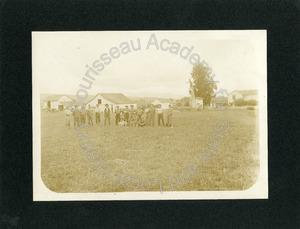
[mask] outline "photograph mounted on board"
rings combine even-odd
[[[88,32],[32,32],[33,130],[33,163],[34,201],[75,200],[209,199],[259,199],[268,198],[267,141],[267,73],[266,30],[225,30],[223,31],[110,31]]]

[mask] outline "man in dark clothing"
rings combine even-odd
[[[115,110],[115,112],[116,118],[115,116],[116,120],[116,124],[117,126],[120,121],[120,115],[121,111],[118,105]]]
[[[129,121],[129,110],[127,105],[126,104],[124,111],[123,109],[124,115],[124,121],[127,122],[128,125]]]
[[[93,126],[92,113],[93,113],[92,110],[91,105],[89,105],[87,110],[87,114],[88,124],[92,126]]]
[[[107,104],[105,104],[104,115],[105,121],[104,123],[106,126],[107,120],[109,125],[110,125],[110,112],[109,105]]]
[[[85,107],[82,106],[79,113],[80,117],[80,121],[81,125],[84,124],[85,124],[86,118],[86,114]]]

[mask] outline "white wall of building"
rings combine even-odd
[[[101,100],[101,102],[100,106],[99,106],[102,111],[105,109],[105,104],[108,104],[110,109],[111,107],[114,111],[115,110],[117,105],[118,106],[121,108],[125,108],[126,105],[127,105],[129,109],[130,107],[130,105],[133,105],[135,109],[136,107],[137,109],[137,104],[120,104],[116,104],[108,100],[99,94],[95,97],[95,98],[88,103],[87,102],[87,106],[90,105],[92,106],[90,107],[96,107],[97,103],[98,105],[98,100],[102,99]]]
[[[233,92],[229,95],[228,96],[228,102],[229,104],[235,102],[233,101],[239,99],[248,100],[256,100],[258,99],[257,95],[246,95],[244,97],[241,93],[237,92]]]
[[[202,108],[203,110],[203,99],[197,98],[193,99],[192,97],[191,100],[191,104],[192,108]]]

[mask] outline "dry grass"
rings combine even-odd
[[[169,180],[169,175],[176,174],[180,181],[175,188],[176,191],[201,190],[242,190],[251,187],[256,181],[259,168],[257,121],[258,110],[230,110],[225,114],[220,111],[204,110],[199,112],[193,111],[185,111],[173,113],[174,128],[160,127],[116,127],[112,121],[112,126],[96,126],[89,128],[81,129],[80,132],[87,131],[89,137],[102,158],[106,161],[104,169],[112,168],[111,173],[103,180],[104,173],[100,170],[96,173],[92,168],[93,163],[88,160],[87,156],[80,154],[83,150],[79,143],[80,138],[76,136],[75,128],[67,129],[64,125],[64,114],[60,112],[56,113],[42,113],[42,178],[46,186],[51,190],[58,192],[109,192],[132,191],[142,191],[141,181],[147,178],[151,183],[150,191],[160,191],[159,183],[152,180],[158,178],[162,180],[163,191],[171,191],[171,186]],[[208,144],[210,138],[215,131],[213,125],[216,120],[226,121],[230,122],[230,131],[225,134],[226,138],[222,139],[220,146],[217,150],[219,156],[213,156],[211,162],[206,164],[202,163],[200,159],[200,154]],[[187,178],[183,170],[193,163],[197,164],[200,172],[185,182],[181,181],[178,173],[182,174],[183,178]],[[125,185],[120,184],[120,175],[114,186],[113,183],[119,172],[128,175],[132,178],[138,176],[140,185],[136,190],[132,188],[137,182],[133,179]],[[144,180],[144,188],[147,189],[148,183]],[[130,177],[124,176],[123,181]]]

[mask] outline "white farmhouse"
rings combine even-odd
[[[103,109],[105,108],[105,104],[108,104],[111,110],[114,111],[117,105],[118,106],[121,108],[125,108],[126,105],[130,108],[131,105],[133,105],[135,109],[137,106],[137,104],[133,102],[130,98],[126,97],[124,94],[120,93],[98,93],[97,95],[92,98],[88,103],[87,101],[87,105],[91,105],[92,107],[96,107],[97,104],[99,104],[101,109]]]
[[[43,104],[43,108],[46,109],[52,110],[52,109],[60,111],[64,110],[66,106],[68,106],[72,100],[73,99],[68,96],[63,94],[58,94],[54,95],[51,95],[44,99]]]
[[[258,90],[236,90],[228,94],[228,104],[233,104],[234,101],[238,99],[242,99],[246,101],[253,100],[258,100]]]
[[[43,101],[43,108],[45,109],[62,111],[68,106],[70,106],[71,102],[74,101],[73,105],[76,105],[76,100],[78,103],[79,99],[75,96],[73,95],[59,94],[55,94],[57,95],[53,95],[46,97]],[[94,99],[94,95],[89,95],[87,99],[83,102],[90,101],[93,97]]]

